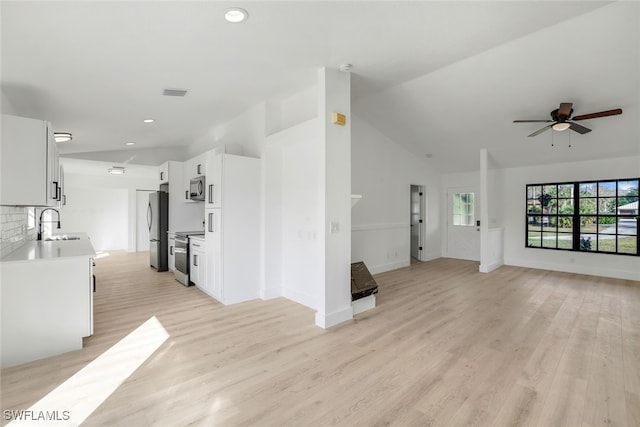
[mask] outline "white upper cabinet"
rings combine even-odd
[[[0,205],[21,206],[57,206],[61,199],[60,179],[57,147],[54,140],[51,124],[42,120],[6,115],[2,115],[0,147],[1,168],[0,173]]]
[[[206,189],[205,208],[217,208],[221,207],[222,183],[223,154],[219,154],[216,150],[212,150],[207,153],[206,164]]]
[[[183,177],[184,187],[184,192],[185,202],[196,202],[190,199],[190,187],[191,179],[194,178],[205,175],[205,166],[206,154],[202,154],[184,162],[184,173]]]
[[[169,182],[169,171],[170,167],[169,166],[169,162],[165,162],[159,166],[159,182],[160,184],[164,184]]]

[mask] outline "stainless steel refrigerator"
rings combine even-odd
[[[149,194],[149,202],[147,212],[147,221],[149,229],[150,247],[150,265],[159,272],[168,270],[168,256],[167,252],[168,244],[168,237],[167,233],[168,227],[168,193],[160,191]]]

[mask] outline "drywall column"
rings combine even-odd
[[[488,242],[488,237],[489,229],[488,225],[489,221],[489,204],[490,202],[488,192],[488,155],[486,147],[480,150],[480,222],[480,261],[479,272],[488,272],[486,266],[488,262],[489,251]]]
[[[324,68],[318,71],[318,121],[325,148],[324,170],[325,194],[324,221],[325,285],[319,298],[316,315],[316,325],[325,328],[347,321],[353,317],[350,286],[351,229],[351,130],[350,73]],[[347,117],[344,126],[333,123],[333,113],[340,113]]]

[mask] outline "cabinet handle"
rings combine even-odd
[[[62,198],[62,205],[66,205],[67,204],[66,199],[66,195],[63,195]]]
[[[201,169],[201,164],[198,164],[197,167],[197,175],[201,175],[202,174]]]
[[[160,173],[160,181],[163,181],[164,177],[164,173],[162,170]]]
[[[189,190],[185,190],[185,199],[188,200],[189,198]]]
[[[208,203],[212,204],[213,202],[213,190],[214,185],[212,184],[209,185],[208,198],[209,199]]]
[[[196,254],[194,254],[194,266],[198,266],[198,255]]]
[[[200,245],[195,243],[193,243],[191,244],[195,247],[200,247]]]
[[[213,221],[213,213],[209,213],[208,216],[208,231],[211,232],[215,232]]]
[[[53,186],[54,190],[54,195],[52,198],[52,199],[57,200],[59,200],[58,195],[58,191],[59,187],[58,186],[58,182],[56,181],[52,181]]]
[[[170,246],[170,255],[174,255],[174,247],[172,246]]]

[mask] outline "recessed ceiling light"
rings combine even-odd
[[[113,166],[113,167],[108,169],[108,172],[111,174],[124,174],[125,172],[125,168],[123,167]]]
[[[124,144],[127,146],[131,146],[136,144],[135,142],[131,141],[127,142]]]
[[[149,118],[148,119],[144,119],[143,122],[146,123],[152,123],[156,120]]]
[[[241,8],[234,7],[226,10],[225,15],[224,15],[226,20],[231,23],[240,23],[244,21],[248,18],[248,12]]]
[[[56,142],[66,142],[72,140],[72,134],[67,132],[58,132],[54,133],[54,138]]]

